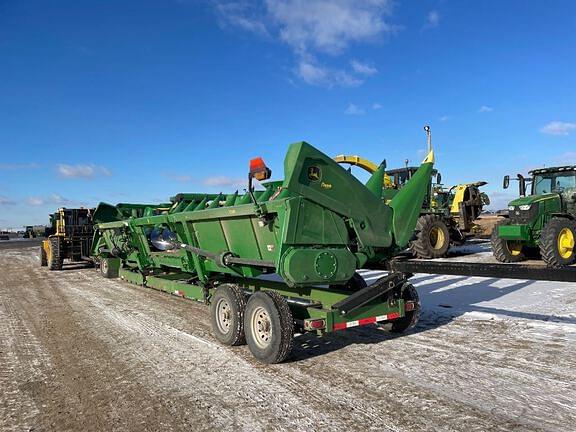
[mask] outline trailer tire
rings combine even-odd
[[[102,258],[99,263],[100,274],[101,273],[103,277],[112,279],[113,278],[118,278],[119,276],[119,271],[111,267],[109,262],[107,258]]]
[[[246,308],[246,299],[244,293],[241,288],[236,285],[228,284],[223,284],[217,288],[211,300],[210,308],[211,324],[214,335],[218,341],[225,345],[234,346],[245,344],[244,323],[244,315]]]
[[[447,225],[443,218],[437,215],[426,214],[419,217],[416,227],[416,239],[410,242],[410,248],[412,252],[416,257],[426,259],[432,259],[446,256],[450,245],[450,233]]]
[[[506,263],[519,262],[524,260],[525,256],[523,252],[523,245],[519,242],[513,242],[503,239],[498,236],[498,227],[504,225],[508,225],[512,222],[508,219],[503,219],[497,223],[492,232],[491,237],[491,246],[494,257],[500,262]]]
[[[279,363],[285,360],[292,351],[294,332],[294,324],[292,314],[287,302],[282,296],[273,291],[258,291],[249,298],[244,317],[244,325],[248,347],[256,359],[264,363],[270,364]]]
[[[49,240],[49,253],[47,259],[48,269],[52,271],[55,270],[61,270],[63,265],[63,258],[61,255],[61,248],[62,244],[59,237],[50,237]]]
[[[40,247],[40,264],[43,268],[44,267],[48,265],[48,260],[46,252],[42,244]]]
[[[539,247],[543,261],[550,267],[557,268],[573,264],[576,260],[576,249],[575,245],[576,233],[576,223],[570,219],[557,217],[551,219],[543,228],[541,234]]]
[[[392,321],[391,324],[390,331],[394,333],[402,333],[416,326],[420,316],[421,306],[419,296],[416,290],[412,284],[406,283],[402,288],[402,292],[401,296],[404,301],[410,301],[414,303],[414,310],[406,312],[404,317]]]

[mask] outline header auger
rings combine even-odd
[[[101,203],[93,216],[97,225],[92,252],[99,261],[104,277],[118,277],[175,294],[210,303],[214,334],[224,344],[235,345],[247,341],[251,351],[259,360],[269,363],[281,362],[290,352],[294,330],[326,332],[375,321],[390,322],[393,330],[402,331],[415,324],[419,310],[417,294],[408,282],[406,275],[393,273],[368,288],[356,275],[356,269],[373,266],[404,249],[412,236],[431,177],[434,159],[432,151],[402,190],[387,204],[382,200],[381,187],[384,178],[385,164],[380,165],[365,186],[333,160],[306,142],[299,142],[290,146],[284,161],[284,180],[263,183],[264,190],[254,190],[252,180],[267,181],[272,174],[260,158],[251,162],[247,194],[177,194],[169,204],[140,206],[135,210],[126,204],[115,206]],[[260,276],[275,272],[282,281]]]

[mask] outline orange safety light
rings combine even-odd
[[[271,171],[266,165],[264,161],[261,157],[257,157],[250,161],[250,176],[255,179],[259,181],[266,180],[271,177]]]

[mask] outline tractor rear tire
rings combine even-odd
[[[283,362],[292,351],[294,332],[294,324],[292,314],[286,300],[276,292],[270,291],[257,291],[248,300],[244,317],[244,326],[247,344],[254,357],[264,363],[271,364]]]
[[[431,215],[430,214],[420,216],[417,222],[416,229],[416,239],[410,243],[410,248],[412,252],[416,257],[426,259],[432,259],[444,257],[447,253],[450,246],[450,235],[448,227],[443,218],[437,215]]]
[[[113,278],[118,278],[119,276],[119,271],[111,267],[107,258],[104,258],[100,260],[99,265],[100,273],[101,273],[103,277],[112,279]]]
[[[512,222],[508,219],[503,219],[497,223],[492,232],[491,237],[491,246],[493,255],[499,262],[508,263],[519,262],[525,260],[525,255],[523,252],[523,247],[522,243],[503,239],[498,236],[498,227],[504,225],[508,225]]]
[[[543,261],[550,267],[557,268],[573,264],[576,260],[576,249],[575,245],[576,233],[576,222],[566,218],[561,218],[553,218],[546,224],[542,230],[540,240],[540,250]]]
[[[62,244],[59,237],[53,237],[49,239],[49,246],[50,252],[48,258],[48,269],[52,271],[55,270],[61,270],[63,265],[63,258],[61,255],[62,251],[61,248]]]
[[[402,299],[406,302],[410,301],[414,303],[414,309],[410,311],[405,312],[405,316],[391,322],[392,323],[390,331],[394,333],[402,333],[416,326],[420,316],[421,308],[420,300],[417,291],[412,284],[406,283],[402,289]]]
[[[43,268],[44,267],[48,265],[48,260],[46,252],[42,244],[40,247],[40,264]]]
[[[241,288],[236,285],[230,284],[223,284],[217,288],[214,295],[211,300],[210,308],[211,324],[214,335],[223,345],[234,346],[245,344],[244,323],[244,315],[246,308],[246,300],[245,295]]]

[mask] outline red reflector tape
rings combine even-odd
[[[335,331],[336,330],[341,330],[347,328],[347,323],[335,323],[333,327]]]
[[[400,313],[394,312],[389,314],[361,319],[353,321],[338,323],[334,323],[333,327],[334,331],[353,327],[366,325],[375,323],[381,321],[388,321],[400,318]]]

